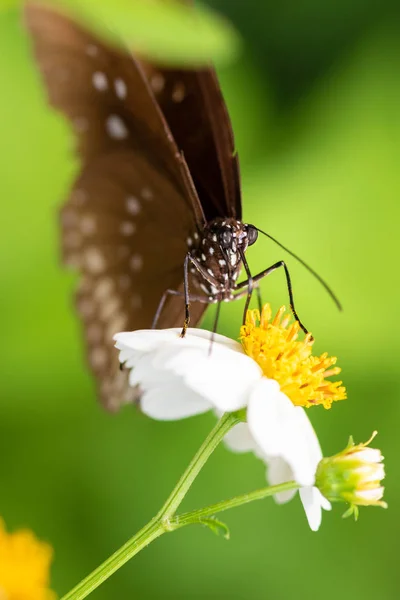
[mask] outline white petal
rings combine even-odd
[[[354,496],[356,500],[361,502],[364,501],[370,502],[371,501],[379,501],[383,497],[384,491],[384,487],[380,486],[372,489],[358,490],[354,492]]]
[[[175,382],[176,383],[167,384],[162,387],[158,386],[145,392],[141,400],[140,405],[143,413],[152,418],[160,420],[173,420],[185,418],[206,412],[212,408],[210,404],[200,396],[196,394],[186,387]]]
[[[300,485],[307,486],[313,484],[317,465],[322,456],[317,437],[303,409],[295,406],[279,389],[274,381],[264,379],[255,386],[250,397],[247,413],[248,422],[251,432],[267,460],[272,457],[280,457],[287,463],[295,479]]]
[[[247,413],[248,424],[252,434],[264,453],[269,456],[280,455],[275,451],[279,445],[280,431],[277,431],[277,423],[282,420],[284,411],[291,411],[291,404],[289,400],[289,408],[285,402],[280,402],[280,395],[279,384],[275,381],[264,378],[253,388],[250,396]]]
[[[256,444],[252,435],[251,434],[247,423],[239,423],[228,432],[225,437],[224,441],[230,450],[241,453],[242,452],[256,451]]]
[[[180,344],[161,348],[155,356],[154,360],[167,369],[182,377],[188,387],[211,402],[216,409],[225,412],[235,411],[246,406],[252,387],[262,379],[262,371],[256,362],[245,354],[236,350],[224,344],[213,344],[210,354],[210,341],[205,339],[202,347],[198,344],[194,346],[188,345],[184,347]]]
[[[114,335],[115,345],[119,350],[126,350],[130,349],[135,351],[148,352],[157,348],[160,344],[174,341],[179,338],[179,329],[154,330],[140,330],[129,332],[121,332]]]
[[[368,463],[378,463],[382,461],[384,457],[382,455],[379,449],[369,448],[370,447],[365,447],[353,453],[353,457],[360,461]]]
[[[169,343],[179,341],[183,344],[188,343],[202,347],[206,344],[209,349],[211,339],[213,339],[213,344],[227,346],[239,352],[244,353],[242,346],[238,342],[220,334],[215,334],[212,338],[212,333],[206,330],[189,328],[184,338],[180,338],[181,328],[171,328],[169,329],[160,329],[138,330],[130,332],[122,332],[118,333],[113,337],[116,342],[115,346],[119,349],[129,349],[145,352],[151,351],[157,348],[164,343]]]
[[[251,432],[267,459],[271,457],[280,457],[287,462],[293,474],[294,479],[301,485],[312,485],[314,482],[317,465],[322,456],[316,435],[303,409],[297,406],[293,406],[292,402],[281,392],[277,391],[270,380],[264,380],[253,389],[249,402],[247,413],[247,418]]]
[[[116,346],[120,351],[120,360],[127,368],[131,368],[130,381],[131,386],[139,386],[143,393],[141,405],[144,412],[153,418],[164,419],[182,418],[203,412],[213,407],[223,412],[236,410],[245,406],[252,386],[262,378],[262,371],[255,361],[246,355],[238,342],[217,334],[213,337],[210,332],[196,329],[189,329],[184,339],[180,337],[181,330],[177,328],[166,330],[143,330],[119,333],[115,335]]]
[[[368,482],[379,481],[385,478],[385,474],[384,465],[381,463],[371,463],[369,464],[363,464],[360,466],[353,469],[353,470],[362,480],[363,484]]]
[[[304,487],[299,490],[300,496],[306,515],[310,527],[313,531],[317,531],[320,526],[322,518],[322,507],[326,510],[330,510],[331,506],[329,502],[322,495],[318,489],[310,486],[311,487]]]
[[[294,480],[293,472],[287,462],[282,457],[270,457],[267,461],[268,466],[267,473],[267,479],[270,485],[275,485]],[[274,495],[275,501],[279,504],[285,503],[291,500],[296,494],[297,490],[296,489],[282,492]]]

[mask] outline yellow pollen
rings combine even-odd
[[[332,366],[336,364],[336,357],[330,357],[325,353],[318,357],[312,355],[313,337],[308,333],[302,341],[298,341],[300,327],[297,320],[290,324],[290,317],[284,315],[286,309],[283,305],[272,320],[271,305],[265,304],[260,315],[259,310],[249,310],[246,317],[246,321],[240,332],[240,339],[246,353],[259,364],[265,376],[278,382],[282,391],[290,398],[294,405],[308,407],[321,404],[327,409],[331,407],[333,401],[346,399],[346,391],[341,381],[333,382],[326,379],[328,377],[340,374],[341,368]]]
[[[52,550],[50,546],[37,540],[30,530],[20,530],[13,533],[7,533],[0,518],[0,600],[53,600],[57,597],[54,592],[49,589],[49,573],[52,556]]]

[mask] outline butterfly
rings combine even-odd
[[[207,305],[246,296],[246,309],[253,289],[262,277],[282,266],[285,271],[292,310],[297,320],[288,268],[282,260],[252,278],[245,256],[247,248],[255,242],[260,230],[242,221],[242,211],[239,166],[229,115],[213,68],[190,70],[156,66],[99,39],[66,15],[32,1],[25,8],[26,24],[33,40],[33,48],[52,106],[67,116],[75,132],[81,167],[68,199],[61,211],[62,249],[65,263],[77,269],[81,276],[76,298],[85,333],[89,363],[97,381],[101,400],[106,409],[113,410],[136,399],[136,391],[128,385],[127,373],[120,370],[111,339],[116,332],[154,327],[183,327],[183,335],[189,323],[197,325]],[[245,282],[236,282],[243,267],[247,276]]]

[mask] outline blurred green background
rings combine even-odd
[[[398,550],[400,489],[395,467],[400,450],[398,360],[400,285],[399,281],[400,113],[400,43],[397,1],[357,0],[322,3],[315,0],[287,0],[279,3],[256,0],[215,0],[212,4],[231,19],[245,40],[241,59],[219,73],[232,117],[241,159],[245,218],[271,233],[306,260],[329,281],[345,305],[341,315],[316,281],[289,257],[299,313],[317,338],[317,350],[338,355],[350,398],[327,411],[319,407],[309,412],[327,456],[344,447],[351,432],[359,442],[367,439],[374,428],[380,432],[376,442],[386,457],[388,510],[363,509],[358,523],[340,518],[345,506],[337,506],[324,519],[319,533],[309,531],[299,500],[279,508],[270,499],[225,514],[232,541],[215,538],[205,529],[189,528],[158,540],[93,594],[92,598],[188,599],[289,599],[301,597],[385,599],[399,598]],[[111,417],[96,404],[93,385],[83,359],[81,336],[71,299],[77,278],[60,267],[57,213],[77,164],[70,156],[71,138],[65,122],[48,109],[29,51],[27,39],[16,10],[0,15],[1,204],[0,235],[1,293],[0,514],[10,528],[28,526],[54,546],[53,588],[63,594],[144,524],[156,512],[215,420],[210,415],[174,423],[152,422],[130,407]],[[199,478],[183,507],[193,508],[264,485],[264,467],[250,455],[236,456],[220,447]],[[254,271],[285,257],[282,251],[264,238],[247,254]],[[263,291],[275,308],[287,301],[283,275],[277,273],[264,282]],[[241,305],[223,306],[222,331],[236,337],[241,316]]]

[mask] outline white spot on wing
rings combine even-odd
[[[92,81],[93,85],[97,91],[106,91],[108,88],[108,81],[107,77],[104,72],[99,71],[97,71],[93,73],[92,77]]]
[[[143,261],[142,257],[138,254],[134,254],[131,258],[130,263],[131,269],[134,271],[140,271],[143,265]]]
[[[97,56],[99,50],[97,46],[93,44],[88,44],[85,50],[87,55],[93,57]]]
[[[163,75],[159,73],[154,73],[151,77],[150,81],[150,85],[154,93],[159,93],[164,89],[165,83],[165,79]]]
[[[121,140],[127,138],[129,134],[129,132],[125,123],[119,115],[112,114],[107,117],[105,125],[106,125],[106,130],[110,137],[114,139]]]
[[[81,219],[80,224],[81,232],[85,235],[92,235],[96,230],[96,222],[94,216],[90,215],[84,215]]]
[[[99,369],[105,366],[107,362],[107,352],[105,348],[100,346],[97,346],[91,351],[90,356],[90,361],[93,367]]]
[[[85,264],[88,271],[94,274],[101,273],[105,268],[106,264],[103,256],[99,250],[93,246],[87,249],[85,253]]]
[[[121,223],[120,227],[120,231],[123,236],[129,236],[133,234],[136,229],[135,224],[129,221],[125,221]]]
[[[100,319],[107,321],[113,316],[115,316],[115,314],[119,309],[119,302],[117,297],[112,296],[106,301],[101,304],[99,312]]]
[[[146,200],[150,200],[153,198],[153,194],[150,188],[148,187],[144,187],[141,191],[141,196]]]
[[[184,84],[181,82],[176,82],[173,88],[172,94],[172,98],[173,102],[178,103],[182,102],[185,97],[186,93],[186,89]]]
[[[127,324],[127,318],[125,314],[119,313],[116,317],[112,319],[106,330],[106,336],[107,338],[112,339],[113,335],[124,330]]]
[[[126,98],[127,94],[127,86],[125,82],[122,78],[116,78],[114,82],[115,91],[118,98],[122,100]]]
[[[134,196],[128,196],[126,200],[126,208],[129,213],[135,216],[140,212],[140,203],[138,199]]]
[[[107,277],[103,277],[99,282],[99,283],[95,285],[93,295],[96,300],[100,302],[112,294],[113,290],[113,282],[111,278]]]

